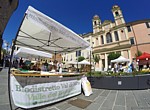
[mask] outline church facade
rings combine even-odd
[[[127,23],[125,22],[122,11],[119,6],[115,5],[114,5],[111,10],[114,18],[114,22],[113,22],[109,20],[105,20],[103,23],[98,15],[95,15],[92,20],[93,28],[93,32],[82,35],[82,37],[86,40],[90,42],[92,49],[92,54],[97,55],[101,58],[100,59],[98,63],[96,63],[96,70],[99,71],[106,71],[108,68],[110,64],[110,61],[108,61],[108,54],[112,52],[119,53],[124,57],[130,59],[130,61],[131,61],[136,58],[135,55],[138,52],[136,51],[146,52],[150,53],[150,48],[149,50],[150,44],[150,19],[135,21]],[[82,50],[80,56],[82,56],[86,58],[89,62],[89,58],[90,54],[89,50]],[[68,58],[71,57],[70,54],[68,54],[62,57],[65,57],[67,56],[67,61],[68,61],[70,60]],[[74,55],[72,56],[76,61],[76,55],[74,52]],[[66,62],[66,60],[63,58],[64,62]]]

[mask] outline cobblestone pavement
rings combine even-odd
[[[86,97],[82,94],[79,95],[60,102],[42,107],[30,110],[150,110],[150,90],[112,90],[98,89],[94,89],[93,87],[93,93],[91,96],[87,97]],[[9,110],[8,92],[7,85],[7,69],[3,69],[0,73],[0,110]],[[87,106],[87,107],[83,109],[75,105],[70,104],[69,102],[77,99],[82,99],[85,101],[89,101],[92,103]],[[13,104],[13,108],[15,109],[16,108]],[[18,110],[22,110],[20,107]]]

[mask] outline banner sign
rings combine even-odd
[[[15,105],[22,108],[31,108],[40,106],[53,103],[70,97],[77,95],[81,93],[81,82],[80,78],[78,81],[77,79],[65,81],[57,82],[41,83],[29,85],[23,86],[25,85],[21,85],[15,77],[16,76],[11,75],[11,91],[13,100]],[[26,83],[25,81],[24,83]]]

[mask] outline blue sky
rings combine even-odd
[[[3,36],[3,39],[11,43],[12,39],[14,39],[16,35],[16,33],[26,10],[29,5],[33,6],[36,9],[47,15],[52,18],[69,28],[78,34],[89,33],[87,32],[92,32],[92,19],[95,14],[99,15],[102,21],[106,20],[110,20],[114,21],[114,19],[111,10],[113,5],[117,4],[121,8],[126,22],[131,22],[136,20],[149,19],[150,19],[150,11],[149,13],[150,7],[150,0],[19,0],[19,5],[15,12],[12,15],[8,23]]]

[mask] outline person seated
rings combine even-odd
[[[54,64],[52,67],[51,73],[52,72],[56,72],[56,68]]]
[[[23,62],[21,69],[26,70],[30,70],[29,66],[28,66],[24,63]]]
[[[37,71],[41,71],[41,67],[40,62],[37,62],[36,64],[31,67],[31,69]]]
[[[147,65],[147,69],[149,69],[149,62],[147,62],[146,67]]]

